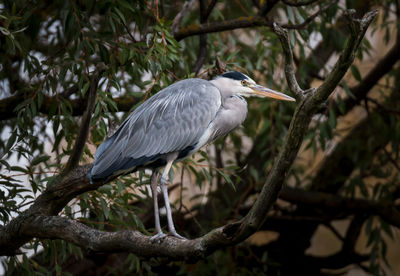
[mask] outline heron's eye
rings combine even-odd
[[[247,82],[244,80],[242,80],[241,83],[243,86],[247,86]]]

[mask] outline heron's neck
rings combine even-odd
[[[220,92],[222,100],[223,103],[225,100],[225,99],[229,98],[234,95],[235,95],[234,90],[233,92],[231,88],[230,90],[230,83],[228,82],[225,83],[225,81],[220,79],[217,79],[209,81],[213,84],[213,85],[217,87]]]

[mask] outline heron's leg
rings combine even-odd
[[[177,233],[174,226],[171,210],[169,201],[167,185],[168,183],[168,177],[172,164],[174,160],[169,160],[162,174],[160,182],[161,190],[163,194],[165,205],[167,216],[169,232],[169,234],[178,238],[182,239],[186,239]]]
[[[153,242],[159,241],[167,235],[162,232],[162,230],[160,224],[159,211],[157,195],[158,195],[157,189],[158,183],[159,175],[158,171],[154,171],[152,174],[150,181],[151,181],[151,187],[154,206],[155,227],[156,233],[153,237],[150,238],[150,241]]]

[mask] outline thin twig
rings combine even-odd
[[[258,15],[262,17],[263,17],[277,4],[278,0],[265,0],[258,12]]]
[[[248,28],[258,26],[272,26],[272,22],[265,18],[258,16],[251,16],[249,17],[241,17],[241,18],[222,21],[206,23],[202,24],[196,24],[180,29],[176,32],[174,32],[174,36],[176,40],[180,40],[190,36],[198,35],[207,33],[211,33],[232,30],[242,28]]]
[[[320,1],[322,0],[310,0],[300,1],[294,2],[286,0],[281,0],[283,3],[289,6],[299,7],[302,6],[306,6]]]
[[[284,65],[286,78],[290,90],[295,96],[297,100],[301,100],[304,95],[304,91],[300,87],[296,79],[294,68],[293,53],[290,44],[287,30],[284,29],[277,24],[273,22],[273,29],[279,38],[282,46],[283,52],[285,56],[285,67]]]
[[[195,0],[189,0],[185,2],[181,10],[175,17],[173,20],[173,22],[171,28],[173,34],[175,34],[178,32],[179,28],[179,26],[184,16],[191,10],[195,7]]]
[[[310,16],[305,19],[302,23],[298,24],[283,24],[282,27],[288,29],[302,29],[304,28],[312,21],[318,16],[323,13],[328,9],[334,4],[338,2],[335,0],[331,0],[330,3],[325,6]]]
[[[196,76],[198,74],[205,61],[207,54],[207,34],[201,34],[199,38],[199,48],[197,57],[193,70]],[[200,12],[200,23],[203,24],[208,21],[207,20],[207,16],[206,11],[207,9],[205,0],[199,0]]]
[[[394,113],[392,114],[400,115],[400,110],[393,109],[385,106],[380,103],[376,100],[372,98],[367,96],[366,98],[365,96],[365,103],[370,102],[374,103],[378,108],[383,110],[387,112]]]
[[[207,20],[210,15],[215,6],[215,5],[217,2],[217,0],[211,0],[210,4],[208,5],[207,10],[206,10],[204,15]]]
[[[103,72],[105,71],[105,65],[103,64],[98,66],[90,81],[90,85],[87,98],[88,97],[86,110],[82,118],[81,126],[73,149],[69,159],[64,170],[64,173],[68,173],[70,171],[79,164],[79,161],[83,152],[88,135],[89,131],[90,123],[93,111],[95,105],[96,93],[99,81]]]
[[[388,159],[397,170],[399,173],[400,171],[400,167],[398,163],[397,163],[395,159],[392,158],[391,154],[387,151],[385,147],[384,146],[383,150],[385,153]]]
[[[131,33],[129,29],[129,28],[124,21],[124,19],[123,21],[121,18],[120,23],[121,21],[127,33],[131,39],[132,41],[136,43],[137,41]]]

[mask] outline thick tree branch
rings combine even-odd
[[[14,254],[19,247],[43,231],[48,234],[40,234],[40,238],[62,238],[93,250],[106,251],[112,251],[131,250],[139,255],[152,256],[163,256],[182,259],[188,258],[193,259],[201,258],[222,247],[239,243],[255,232],[265,220],[272,205],[276,200],[286,176],[298,152],[301,143],[305,135],[309,123],[320,102],[325,101],[341,79],[336,74],[343,76],[342,72],[347,70],[353,59],[357,47],[348,43],[341,58],[335,67],[340,67],[340,70],[334,70],[328,79],[331,83],[329,85],[325,83],[316,90],[320,93],[305,93],[303,99],[299,101],[284,144],[280,153],[272,168],[259,196],[249,213],[240,221],[213,230],[201,237],[194,240],[185,241],[169,237],[163,240],[161,244],[153,245],[149,242],[149,238],[135,231],[128,231],[108,233],[92,229],[69,219],[54,216],[58,214],[72,198],[84,192],[98,188],[105,183],[95,183],[91,185],[85,176],[91,165],[77,167],[48,187],[35,201],[31,207],[0,230],[0,255],[9,254]],[[361,22],[366,22],[352,33],[351,41],[358,42],[362,37],[368,25],[376,14],[376,11],[365,15]],[[47,225],[46,221],[54,221],[54,227]],[[360,22],[352,18],[354,24]]]
[[[221,235],[220,231],[215,230],[207,235],[197,239],[184,241],[171,237],[166,237],[162,243],[152,243],[149,239],[150,237],[143,234],[138,231],[128,231],[108,232],[93,229],[83,224],[65,217],[53,216],[38,216],[29,220],[21,229],[21,233],[31,233],[39,238],[62,239],[82,247],[91,252],[122,252],[120,251],[130,252],[145,257],[167,257],[173,259],[189,260],[191,259],[196,260],[205,256],[208,250],[209,243],[207,241],[215,238],[215,235]]]
[[[390,118],[388,113],[377,109],[377,112],[381,120],[376,120],[375,111],[368,116],[361,120],[351,131],[347,136],[343,138],[329,154],[322,161],[311,183],[310,189],[324,192],[335,193],[344,185],[344,179],[348,178],[357,166],[357,160],[362,160],[372,162],[373,155],[370,153],[375,153],[382,149],[390,140]],[[399,104],[399,99],[395,96],[400,93],[400,83],[397,83],[386,103],[395,104]],[[378,131],[382,135],[373,135]],[[365,152],[365,147],[368,147],[369,151]],[[364,138],[369,137],[368,140]]]
[[[334,209],[332,210],[346,212],[352,214],[366,214],[366,213],[380,216],[389,223],[399,228],[400,228],[400,213],[393,204],[383,202],[379,202],[363,199],[353,199],[327,193],[312,191],[307,191],[306,190],[287,187],[281,190],[279,197],[282,199],[295,204]]]
[[[385,56],[378,61],[378,62],[368,73],[362,80],[360,83],[350,89],[354,97],[349,97],[346,99],[344,101],[345,110],[349,110],[357,104],[363,99],[367,96],[368,92],[376,85],[381,78],[391,71],[393,67],[400,59],[400,35],[397,35],[397,39],[395,45],[387,52]],[[338,114],[339,108],[336,104],[335,108]]]

